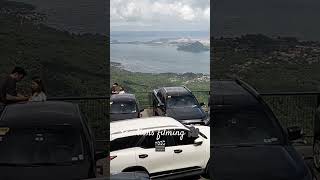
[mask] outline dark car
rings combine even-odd
[[[320,170],[320,107],[319,107],[316,112],[314,123],[314,140],[313,151],[313,155],[314,165],[319,172]]]
[[[164,87],[157,89],[153,90],[153,114],[156,116],[166,116],[171,117],[179,121],[184,124],[206,124],[204,122],[207,117],[207,115],[202,108],[205,103],[199,103],[196,98],[188,88],[181,86],[183,87]]]
[[[306,164],[301,156],[292,145],[292,141],[302,137],[301,129],[298,127],[290,127],[286,130],[282,128],[279,122],[273,113],[257,92],[247,84],[239,80],[234,81],[214,81],[212,90],[211,119],[211,149],[211,157],[210,164],[208,168],[211,178],[218,180],[310,180],[313,178],[311,169]]]
[[[95,140],[84,117],[76,104],[55,101],[49,102],[33,102],[9,105],[5,108],[1,116],[0,121],[0,179],[13,180],[27,179],[68,180],[94,178],[96,173],[96,161],[108,156],[104,153],[96,153],[95,148]]]
[[[211,106],[210,102],[212,101],[209,96],[208,101],[208,108],[207,117],[205,118],[204,123],[206,126],[210,126],[210,104]]]
[[[142,108],[140,108],[139,104],[134,94],[131,94],[127,93],[125,94],[115,94],[111,96],[110,101],[110,117],[111,121],[128,119],[139,118],[141,117],[141,112],[145,110]]]

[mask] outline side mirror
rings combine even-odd
[[[165,105],[163,103],[159,103],[158,102],[157,107],[163,107]]]
[[[204,141],[200,138],[196,138],[198,139],[195,139],[194,144],[196,146],[200,146],[203,142]]]
[[[206,103],[202,102],[201,101],[200,106],[204,106],[205,104]]]
[[[97,161],[101,159],[107,158],[108,157],[108,153],[105,151],[101,151],[103,152],[96,152],[95,157],[95,161]]]
[[[293,140],[301,139],[303,136],[303,132],[301,128],[297,126],[291,126],[293,127],[288,127],[287,129],[288,133],[288,137],[290,141],[295,141]]]

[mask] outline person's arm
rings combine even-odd
[[[6,100],[9,101],[26,101],[30,98],[23,96],[13,96],[9,94],[6,95]]]

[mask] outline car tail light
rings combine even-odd
[[[118,156],[109,156],[109,159],[110,161],[116,158]]]

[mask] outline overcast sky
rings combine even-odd
[[[110,13],[111,31],[182,31],[209,31],[210,15],[210,0],[110,0]]]

